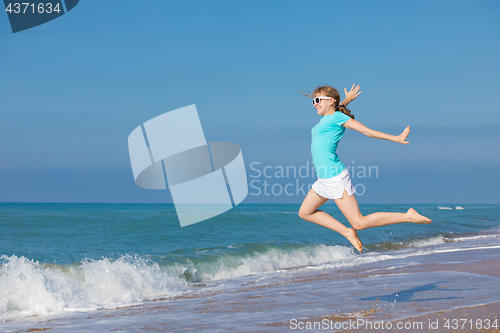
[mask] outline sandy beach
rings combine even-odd
[[[485,332],[496,333],[500,332],[500,329],[492,327],[486,329],[486,324],[485,320],[480,318],[487,318],[491,320],[491,323],[498,319],[498,315],[500,311],[500,303],[497,302],[486,305],[467,307],[434,313],[423,316],[409,318],[406,322],[412,323],[425,323],[428,325],[422,325],[423,330],[418,330],[421,332]],[[407,332],[412,330],[406,329],[396,330],[391,330],[391,332]],[[364,330],[357,330],[358,332],[362,332]],[[430,328],[428,323],[432,323]],[[448,323],[450,327],[445,327]],[[395,322],[393,326],[397,327]]]
[[[500,332],[500,326],[486,328],[487,324],[484,319],[489,319],[493,323],[498,320],[500,309],[500,302],[489,303],[491,304],[464,307],[431,313],[420,316],[414,316],[402,321],[393,321],[391,332],[407,332],[411,331],[428,332],[487,332],[496,333]],[[428,272],[439,271],[450,271],[475,273],[480,272],[480,274],[492,276],[500,278],[500,258],[494,258],[463,264],[429,264],[418,267],[399,269],[399,271],[404,271],[409,273],[423,270]],[[397,324],[401,322],[411,328],[397,329]],[[360,328],[349,332],[367,332],[371,330]],[[417,330],[414,323],[423,323],[422,328]],[[499,290],[491,290],[496,294]]]

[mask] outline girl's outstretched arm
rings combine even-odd
[[[367,127],[361,123],[353,119],[348,119],[343,125],[344,127],[355,130],[371,138],[375,138],[387,140],[403,144],[409,144],[406,139],[410,131],[410,126],[407,126],[401,134],[397,136],[392,135],[384,133],[379,131],[373,130]]]

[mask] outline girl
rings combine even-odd
[[[323,86],[316,89],[312,95],[305,95],[313,98],[312,102],[317,111],[322,117],[318,124],[312,129],[312,142],[311,147],[313,162],[318,178],[305,198],[299,210],[299,216],[303,219],[323,226],[333,230],[345,236],[360,253],[363,247],[356,231],[374,227],[400,223],[431,223],[430,219],[419,214],[411,207],[406,213],[399,213],[379,212],[364,216],[360,213],[357,201],[354,195],[355,191],[351,183],[350,175],[336,153],[337,146],[344,133],[346,128],[355,130],[369,137],[388,140],[403,144],[409,144],[406,139],[410,131],[409,125],[400,135],[396,136],[373,130],[356,121],[350,110],[345,107],[360,94],[359,87],[354,84],[349,92],[345,88],[346,99],[339,104],[340,96],[337,90],[330,86]],[[318,208],[332,198],[353,228],[348,228],[331,216]]]

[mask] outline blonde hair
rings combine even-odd
[[[339,111],[354,119],[354,115],[352,114],[350,109],[347,109],[347,107],[341,104],[339,104],[340,100],[340,95],[338,91],[334,88],[328,85],[324,85],[315,89],[312,94],[308,92],[304,92],[300,91],[305,96],[313,98],[318,95],[321,94],[328,97],[332,97],[335,100],[334,105],[336,111]]]

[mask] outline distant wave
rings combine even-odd
[[[443,244],[449,240],[443,236],[440,235],[433,237],[416,240],[402,241],[386,241],[374,244],[370,244],[365,247],[368,249],[374,251],[387,251],[413,247],[422,247]]]
[[[314,245],[287,243],[269,242],[268,243],[250,244],[229,247],[224,249],[210,250],[204,253],[202,257],[194,257],[186,256],[182,265],[184,269],[183,275],[188,281],[199,282],[210,281],[236,277],[258,273],[301,267],[309,265],[316,265],[349,259],[354,257],[353,249],[337,245],[333,246],[320,244]]]
[[[491,234],[489,235],[475,235],[459,237],[455,237],[449,240],[456,242],[454,241],[462,241],[471,240],[482,239],[495,238],[500,236],[497,234]]]
[[[442,210],[462,210],[465,208],[461,206],[449,207],[438,206],[437,209]]]
[[[442,236],[436,236],[438,237],[433,237],[425,239],[418,240],[414,240],[409,243],[409,247],[421,247],[435,245],[444,244],[445,242],[445,238]]]

